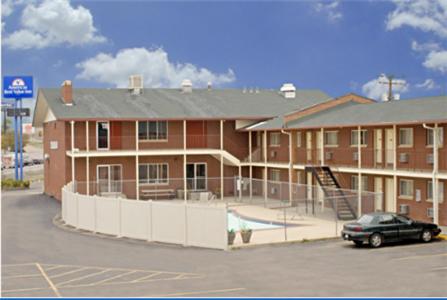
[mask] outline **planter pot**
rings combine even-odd
[[[228,232],[228,245],[233,245],[236,235],[236,233],[234,232]]]
[[[244,244],[249,243],[251,238],[252,232],[252,230],[247,230],[245,231],[241,231],[241,234],[242,240]]]

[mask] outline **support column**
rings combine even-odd
[[[186,169],[187,165],[186,144],[187,139],[186,130],[186,120],[183,120],[183,152],[184,150],[183,159],[183,174],[184,196],[184,200],[186,204],[187,198],[187,174]]]
[[[292,178],[293,174],[293,143],[292,132],[289,132],[289,175],[288,177],[289,181],[289,202],[290,206],[292,204],[293,196],[293,182]]]
[[[90,195],[90,179],[89,172],[90,174],[89,163],[89,125],[89,121],[86,121],[86,149],[87,153],[86,160],[86,191],[87,195]]]
[[[267,202],[267,197],[268,199],[267,194],[268,194],[267,181],[268,173],[267,166],[265,166],[264,169],[264,193],[265,205]]]
[[[220,181],[221,199],[223,202],[224,198],[224,169],[223,156],[222,152],[224,148],[224,138],[223,134],[224,134],[223,120],[220,120],[220,148],[221,152],[220,157]]]
[[[362,159],[361,144],[362,146],[361,139],[361,126],[357,126],[358,134],[357,136],[358,140],[357,146],[358,156],[358,204],[358,217],[360,217],[362,213],[362,174],[361,170],[362,162],[361,164]]]
[[[140,194],[139,175],[139,133],[138,135],[139,127],[139,122],[138,119],[135,123],[135,138],[136,142],[135,143],[136,155],[135,159],[136,163],[136,199],[139,200],[140,198]]]
[[[393,125],[393,190],[394,188],[393,199],[394,206],[392,212],[397,212],[397,201],[398,185],[396,172],[397,170],[397,130],[396,125]]]
[[[238,169],[239,184],[238,189],[239,187],[238,194],[239,200],[241,200],[242,196],[242,173],[241,166],[239,166]]]
[[[253,186],[252,162],[252,132],[250,131],[248,132],[249,136],[249,195],[250,199],[252,199],[253,189],[252,184]]]
[[[74,144],[75,146],[74,139],[74,131],[75,133],[74,126],[75,122],[74,121],[70,121],[71,127],[71,153],[72,155],[71,160],[72,168],[71,173],[73,185],[75,185],[75,165],[74,148]],[[75,187],[76,189],[76,186]]]
[[[439,189],[438,191],[439,186],[438,177],[437,179],[439,165],[438,156],[439,146],[438,148],[439,138],[439,133],[438,126],[437,122],[434,126],[433,131],[433,177],[432,181],[433,185],[432,189],[433,193],[433,222],[436,224],[440,223],[439,222]]]
[[[324,128],[321,128],[320,131],[321,138],[320,141],[320,157],[321,165],[323,165],[325,164],[324,153]]]
[[[262,138],[263,146],[263,151],[264,159],[264,163],[267,164],[267,131],[265,130],[263,134],[263,140]]]
[[[264,129],[262,143],[263,143],[263,147],[264,163],[264,195],[265,203],[267,203],[267,194],[268,190],[267,185],[267,179],[268,175],[267,166],[267,131],[265,130]]]

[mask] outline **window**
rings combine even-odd
[[[444,198],[444,184],[442,181],[438,181],[438,202],[441,203],[443,202]],[[433,188],[432,181],[427,181],[427,201],[432,202],[433,196]]]
[[[142,184],[167,184],[168,182],[168,164],[166,163],[162,163],[158,164],[139,164],[139,183]]]
[[[358,190],[359,186],[358,177],[358,175],[355,175],[351,176],[351,189],[354,190]],[[368,187],[368,177],[366,176],[362,176],[362,191],[367,191]]]
[[[187,186],[188,190],[198,191],[207,189],[207,167],[206,163],[190,163],[186,165],[187,182]]]
[[[327,147],[337,147],[338,145],[338,131],[327,131],[325,132],[324,133],[324,145]]]
[[[296,145],[297,147],[301,147],[302,143],[302,133],[303,132],[300,131],[296,132]]]
[[[120,193],[122,190],[122,165],[97,165],[97,176],[98,192],[100,195],[106,193]]]
[[[99,150],[104,149],[102,150],[107,150],[109,147],[109,133],[110,135],[109,128],[109,122],[107,121],[96,122],[97,126],[97,149]]]
[[[166,140],[167,138],[167,121],[140,121],[139,124],[138,132],[139,140]]]
[[[280,133],[276,133],[276,132],[274,133],[270,133],[270,146],[279,146],[280,144]]]
[[[426,145],[429,146],[433,146],[434,141],[433,138],[433,130],[429,129],[427,129],[426,132],[427,133],[426,137],[427,137],[426,141]],[[438,127],[438,143],[439,147],[442,147],[443,143],[444,132],[443,131],[443,127]]]
[[[274,181],[280,181],[280,170],[271,170],[271,180]]]
[[[412,199],[413,199],[414,188],[413,187],[413,180],[404,179],[400,179],[399,182],[399,195],[401,198]]]
[[[413,146],[413,128],[400,128],[399,131],[399,146],[404,147],[409,147]]]
[[[352,130],[351,133],[351,145],[353,146],[357,146],[358,144],[359,131],[357,130]],[[361,146],[366,146],[367,144],[367,130],[361,130],[360,137],[360,142]]]

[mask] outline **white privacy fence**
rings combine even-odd
[[[126,237],[152,241],[219,249],[227,249],[227,211],[225,205],[193,204],[186,203],[179,201],[173,201],[168,203],[164,201],[141,201],[85,195],[73,192],[73,185],[70,183],[62,188],[62,218],[66,224],[88,231],[112,235],[119,237]]]

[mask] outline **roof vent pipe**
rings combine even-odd
[[[131,75],[129,78],[129,89],[132,95],[138,95],[142,93],[143,85],[143,76],[141,75]]]
[[[184,93],[191,93],[192,91],[192,84],[191,80],[188,79],[184,79],[181,84],[181,91]]]
[[[280,90],[284,97],[289,99],[294,98],[295,98],[296,94],[296,90],[295,86],[291,83],[286,83],[284,84],[283,84]]]

